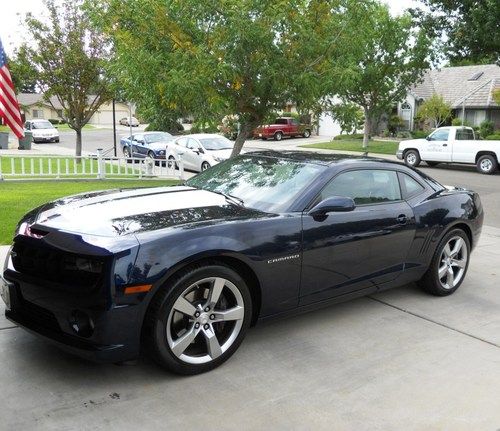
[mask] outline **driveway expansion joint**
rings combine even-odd
[[[481,342],[488,344],[497,348],[500,348],[500,345],[480,337],[472,334],[450,326],[438,321],[428,317],[397,306],[369,295],[368,294],[367,298],[405,313],[442,327],[466,336],[474,339]]]

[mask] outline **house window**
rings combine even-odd
[[[32,112],[32,117],[36,119],[43,119],[44,117],[44,115],[43,110],[39,109],[33,109]]]
[[[411,128],[412,109],[411,105],[407,102],[405,101],[401,106],[401,118],[403,119],[405,126],[404,126],[406,130],[410,130]]]
[[[57,111],[56,109],[57,115],[58,117],[62,119],[63,117],[63,113],[62,109],[58,109]]]

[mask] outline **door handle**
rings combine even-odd
[[[449,145],[447,144],[443,144],[444,147],[447,147]]]
[[[402,214],[397,217],[397,219],[398,223],[403,225],[406,224],[408,219],[407,219],[406,215]]]

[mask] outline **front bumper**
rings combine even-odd
[[[10,276],[12,271],[6,271],[6,277],[0,277],[3,293],[2,297],[8,297],[8,305],[5,312],[6,318],[15,324],[44,339],[70,353],[95,362],[119,362],[138,358],[140,350],[140,328],[139,307],[134,305],[114,307],[108,309],[91,304],[86,298],[78,299],[78,295],[65,295],[22,281],[12,281]],[[92,334],[85,336],[78,336],[72,327],[71,314],[75,309],[88,316],[92,323]]]
[[[59,138],[59,136],[54,136],[50,137],[33,137],[33,142],[56,142]]]
[[[403,160],[403,152],[402,150],[398,150],[396,153],[396,156],[399,160]]]

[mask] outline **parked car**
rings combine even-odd
[[[121,137],[120,143],[124,157],[129,158],[142,158],[149,157],[153,159],[166,159],[166,151],[168,143],[172,141],[173,136],[166,132],[152,131],[150,132],[139,133],[131,136]]]
[[[203,171],[221,162],[230,158],[234,146],[233,142],[223,136],[216,134],[192,134],[179,137],[174,140],[172,144],[168,146],[167,151],[171,166],[179,157],[182,157],[184,168],[198,172]]]
[[[483,174],[492,174],[497,171],[500,158],[500,141],[488,140],[478,140],[473,129],[469,127],[454,126],[452,127],[442,127],[435,130],[424,139],[405,140],[401,142],[396,155],[400,159],[404,160],[407,165],[416,167],[424,160],[428,165],[434,166],[440,163],[454,163],[475,164],[478,171]]]
[[[122,125],[136,127],[140,125],[140,124],[137,118],[133,117],[125,117],[119,120],[119,124]]]
[[[262,320],[313,309],[417,281],[429,293],[440,296],[450,295],[463,284],[473,249],[478,243],[484,216],[479,196],[474,192],[441,185],[429,177],[399,163],[360,157],[300,152],[263,152],[244,154],[214,166],[176,187],[110,190],[83,194],[46,204],[28,213],[20,222],[0,280],[8,319],[78,355],[94,360],[115,362],[134,359],[144,350],[169,370],[183,374],[196,374],[218,367],[236,351],[250,325]],[[321,345],[321,337],[308,340],[312,352]]]
[[[60,137],[59,132],[55,126],[47,120],[39,119],[27,120],[24,125],[24,129],[32,133],[33,141],[34,143],[43,142],[60,142]]]
[[[254,130],[253,134],[254,138],[260,138],[264,140],[271,138],[275,139],[277,141],[281,141],[283,137],[294,137],[301,136],[305,138],[309,138],[311,134],[311,125],[301,124],[295,119],[286,117],[281,118],[277,118],[273,124],[260,126]]]

